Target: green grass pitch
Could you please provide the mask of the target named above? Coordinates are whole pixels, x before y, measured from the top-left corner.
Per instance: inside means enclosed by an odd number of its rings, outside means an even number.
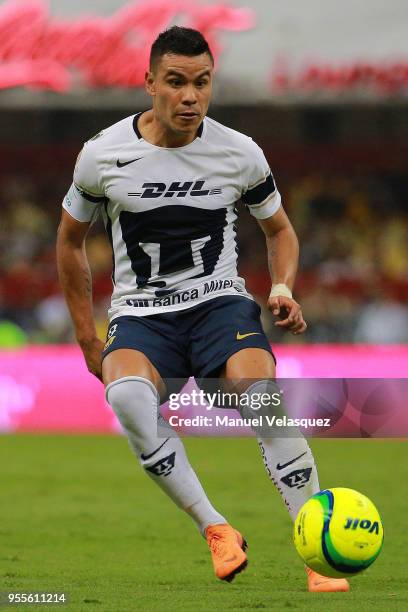
[[[68,594],[70,604],[63,606],[42,606],[48,610],[125,612],[133,610],[304,610],[317,611],[408,610],[407,556],[408,552],[407,519],[408,443],[401,441],[360,440],[311,440],[319,468],[322,487],[346,486],[358,489],[373,499],[384,518],[385,542],[381,555],[371,568],[351,580],[351,592],[344,594],[309,594],[306,590],[305,572],[291,542],[291,523],[281,500],[266,476],[255,441],[248,439],[209,439],[185,440],[189,456],[214,504],[248,539],[249,566],[231,585],[214,579],[209,550],[190,519],[177,509],[143,473],[123,438],[98,436],[25,436],[3,436],[0,440],[0,567],[1,591],[63,591]],[[32,610],[33,606],[21,605],[0,609]]]

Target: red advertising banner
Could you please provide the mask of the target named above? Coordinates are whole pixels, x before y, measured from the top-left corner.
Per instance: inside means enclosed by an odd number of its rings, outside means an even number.
[[[253,11],[245,8],[235,8],[223,2],[206,5],[194,0],[141,0],[128,3],[110,17],[88,15],[70,19],[52,16],[45,0],[12,0],[0,6],[0,89],[23,86],[39,89],[49,89],[63,93],[80,84],[92,87],[135,87],[143,85],[152,43],[160,32],[173,23],[175,18],[182,20],[183,25],[200,30],[209,43],[216,59],[222,50],[218,35],[219,30],[240,31],[252,28],[255,22]]]

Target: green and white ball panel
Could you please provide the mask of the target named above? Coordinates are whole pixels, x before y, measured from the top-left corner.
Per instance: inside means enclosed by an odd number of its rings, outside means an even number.
[[[322,537],[324,522],[324,512],[321,504],[314,496],[303,505],[297,516],[294,527],[294,541],[296,549],[303,560],[307,565],[319,573],[324,574],[326,570],[326,562],[323,554],[322,545]]]
[[[383,540],[383,529],[381,519],[377,510],[372,502],[365,496],[351,489],[337,488],[335,492],[334,503],[329,529],[331,546],[341,558],[349,561],[351,567],[356,567],[360,563],[367,567],[373,562],[380,551]]]
[[[380,552],[383,541],[383,528],[381,518],[373,503],[365,496],[355,490],[344,488],[334,488],[321,491],[308,500],[300,510],[294,526],[294,538],[296,549],[306,564],[313,569],[323,575],[337,577],[353,575],[365,569],[372,564]]]

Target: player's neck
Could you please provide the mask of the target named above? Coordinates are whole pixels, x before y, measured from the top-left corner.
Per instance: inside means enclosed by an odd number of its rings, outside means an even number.
[[[143,112],[138,121],[138,129],[144,140],[156,146],[168,148],[175,148],[185,146],[194,141],[197,135],[196,130],[192,133],[182,134],[178,134],[166,128],[155,116],[153,110]]]

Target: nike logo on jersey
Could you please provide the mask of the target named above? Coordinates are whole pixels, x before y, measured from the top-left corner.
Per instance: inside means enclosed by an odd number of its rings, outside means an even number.
[[[121,168],[137,161],[144,158],[140,157],[142,158],[136,158],[128,161],[122,162],[118,159],[117,160],[116,164],[118,168]]]
[[[239,332],[237,332],[236,336],[236,340],[242,340],[250,336],[255,335],[259,335],[262,333],[258,332],[251,332],[243,334],[242,334]]]
[[[147,460],[154,456],[164,445],[170,438],[167,438],[162,444],[151,453],[147,455],[141,454],[141,459],[143,460]]]
[[[277,470],[281,470],[290,465],[300,458],[304,456],[307,452],[306,450],[305,452],[298,456],[286,463],[281,465],[281,464],[278,463],[276,466]]]

